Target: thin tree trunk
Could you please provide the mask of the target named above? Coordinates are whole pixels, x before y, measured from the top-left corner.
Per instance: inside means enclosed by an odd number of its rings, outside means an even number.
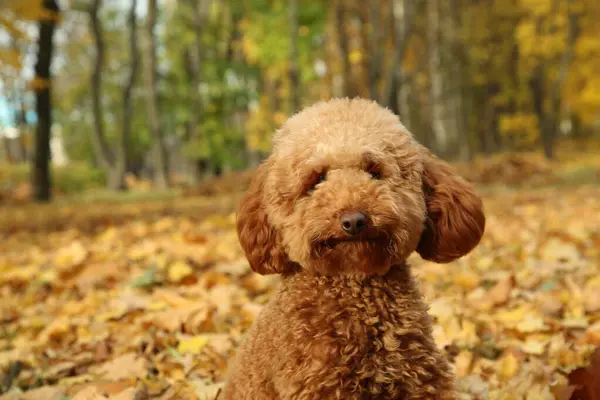
[[[44,16],[39,23],[38,53],[35,68],[36,77],[42,85],[36,89],[36,108],[37,120],[35,150],[35,154],[32,177],[32,183],[35,200],[39,202],[47,202],[51,200],[50,151],[51,130],[52,124],[51,77],[50,72],[53,53],[53,37],[60,10],[56,0],[44,0],[42,5],[49,15]]]
[[[448,133],[445,124],[445,108],[443,102],[443,81],[441,61],[440,22],[440,13],[438,0],[431,0],[427,1],[428,37],[429,66],[430,84],[430,103],[432,118],[432,128],[436,150],[444,152],[447,146],[448,138]]]
[[[147,108],[151,134],[154,139],[154,148],[153,161],[155,169],[155,183],[160,188],[166,188],[169,186],[168,175],[168,167],[166,149],[161,125],[159,101],[157,87],[157,62],[156,49],[157,45],[154,30],[157,18],[157,0],[148,0],[147,22],[146,26],[147,34],[147,71],[146,75],[147,79]]]
[[[394,93],[394,81],[398,73],[397,69],[400,69],[400,75],[403,75],[402,64],[405,54],[408,48],[408,43],[415,25],[416,13],[423,0],[390,0],[390,12],[394,19],[395,39],[395,43],[390,69],[384,74],[382,85],[382,93],[378,98],[383,105],[387,106],[393,101]],[[400,87],[403,83],[398,81],[396,86]]]
[[[133,113],[133,99],[132,92],[135,85],[138,69],[139,62],[137,40],[137,20],[136,16],[137,0],[131,0],[131,2],[128,19],[129,31],[130,71],[123,93],[123,116],[121,138],[113,173],[111,185],[115,189],[126,190],[125,176],[128,167],[129,157],[129,148],[131,129],[131,124]]]
[[[545,90],[548,83],[548,74],[545,67],[542,63],[538,64],[529,83],[532,93],[534,110],[538,118],[540,129],[540,135],[544,154],[547,159],[554,159],[554,142],[558,132],[560,116],[561,98],[562,87],[570,66],[573,56],[575,42],[578,35],[578,29],[577,18],[572,9],[575,0],[569,0],[568,31],[566,48],[561,58],[559,66],[559,73],[556,79],[549,83],[548,94]],[[549,97],[549,110],[545,105],[547,94]],[[541,22],[538,21],[537,27],[538,33],[541,28]]]
[[[18,139],[19,147],[19,162],[28,162],[29,158],[26,143],[26,136],[28,135],[29,129],[27,124],[26,111],[24,100],[24,95],[20,95],[18,100],[19,108],[18,119],[19,135]]]
[[[289,0],[289,29],[290,51],[289,60],[290,64],[289,71],[289,75],[291,90],[291,110],[290,115],[298,111],[300,107],[300,80],[298,60],[298,0]]]
[[[551,159],[554,157],[554,142],[558,133],[562,100],[562,87],[569,71],[574,54],[575,43],[579,33],[579,28],[577,18],[572,9],[575,4],[575,0],[568,0],[568,27],[566,47],[559,64],[559,73],[552,83],[550,94],[550,115],[545,118],[549,129],[543,133],[544,150],[546,158]]]
[[[380,76],[382,57],[383,41],[381,17],[380,13],[381,3],[379,0],[369,0],[369,20],[368,51],[369,55],[368,78],[369,97],[374,100],[378,99],[377,87]]]
[[[401,69],[397,74],[396,80],[397,84],[396,97],[396,104],[398,108],[398,112],[403,124],[409,131],[413,130],[412,114],[410,109],[411,105],[412,85],[412,76],[405,76]]]
[[[462,42],[460,39],[459,31],[462,23],[461,16],[461,12],[462,8],[459,0],[452,0],[448,3],[445,34],[449,43],[447,47],[447,58],[450,65],[448,69],[449,77],[444,80],[451,82],[455,89],[450,91],[450,115],[452,123],[452,138],[455,144],[454,148],[456,157],[462,161],[467,161],[471,159],[470,139],[465,120],[465,100],[464,96],[465,88],[463,84],[463,72],[466,68],[464,50]]]
[[[349,45],[345,27],[347,13],[345,7],[347,6],[343,0],[337,0],[335,7],[335,24],[337,28],[337,34],[339,43],[339,47],[342,59],[342,64],[343,96],[353,97],[351,77],[351,66],[349,56]]]
[[[91,78],[91,93],[94,123],[94,128],[92,138],[92,145],[96,159],[99,164],[109,175],[109,182],[111,170],[114,162],[114,156],[108,145],[105,134],[102,106],[102,75],[105,59],[105,49],[102,25],[98,13],[103,0],[93,0],[89,10],[91,31],[94,41],[96,55],[95,59],[93,72]]]
[[[10,140],[7,136],[1,135],[0,136],[4,150],[5,159],[8,164],[14,164],[15,160],[12,154],[10,142]]]
[[[204,47],[202,41],[202,37],[206,23],[208,10],[211,0],[191,0],[187,2],[193,11],[193,28],[195,35],[194,44],[188,49],[188,74],[191,84],[190,118],[188,120],[186,129],[188,134],[188,140],[198,141],[201,140],[201,134],[200,124],[202,120],[203,108],[200,86],[202,82],[203,71],[202,66],[204,54]],[[197,184],[201,179],[204,171],[199,169],[199,164],[197,159],[193,159],[189,161],[187,168],[190,172],[190,184]]]

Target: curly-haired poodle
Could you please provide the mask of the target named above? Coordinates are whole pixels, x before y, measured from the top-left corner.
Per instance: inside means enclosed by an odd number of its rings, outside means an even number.
[[[480,241],[485,225],[482,203],[470,184],[456,175],[449,165],[418,144],[393,113],[366,99],[335,99],[313,105],[290,118],[275,135],[272,154],[259,168],[239,209],[237,228],[240,241],[253,271],[262,274],[281,273],[283,280],[280,290],[258,316],[231,365],[221,399],[230,400],[296,399],[301,400],[334,399],[455,399],[454,379],[451,366],[438,349],[432,337],[432,322],[406,259],[415,250],[425,259],[440,263],[450,262],[470,252]]]

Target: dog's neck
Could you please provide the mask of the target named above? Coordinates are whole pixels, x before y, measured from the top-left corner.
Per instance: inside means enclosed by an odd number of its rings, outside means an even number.
[[[289,273],[283,276],[284,280],[294,277],[298,278],[300,276],[304,279],[316,279],[339,283],[346,282],[355,282],[363,284],[369,284],[369,282],[398,281],[406,281],[412,279],[410,271],[410,267],[406,261],[402,261],[391,266],[385,273],[380,275],[376,274],[367,274],[359,272],[353,272],[351,273],[345,272],[338,274],[323,274],[311,268],[305,268],[300,265],[296,264],[291,268]]]
[[[393,310],[420,309],[419,314],[425,314],[425,308],[422,302],[422,295],[419,290],[417,282],[413,278],[408,263],[394,265],[384,276],[366,276],[349,275],[327,276],[308,271],[301,271],[285,278],[281,290],[296,299],[290,307],[294,308],[301,303],[300,308],[310,310],[317,308],[328,312],[348,307],[360,309],[367,304],[380,304],[371,312],[386,314]]]

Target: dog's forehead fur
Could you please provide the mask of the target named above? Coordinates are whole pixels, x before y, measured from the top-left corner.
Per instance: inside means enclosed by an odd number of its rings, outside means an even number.
[[[306,161],[310,158],[314,158],[337,152],[361,154],[366,151],[373,153],[388,153],[393,149],[397,149],[401,147],[417,147],[417,144],[410,132],[404,127],[397,116],[389,110],[380,106],[376,102],[364,99],[350,99],[344,98],[320,102],[307,108],[288,119],[276,133],[273,139],[273,153],[281,158],[298,157]]]

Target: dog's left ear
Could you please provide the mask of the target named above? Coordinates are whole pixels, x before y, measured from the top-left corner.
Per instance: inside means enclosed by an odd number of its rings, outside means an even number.
[[[427,218],[425,222],[425,228],[421,236],[417,249],[422,258],[439,263],[447,263],[455,260],[470,252],[480,241],[485,229],[485,218],[482,201],[471,184],[459,176],[450,165],[424,149],[424,169],[422,178],[427,210]]]
[[[248,190],[241,202],[238,211],[236,226],[239,241],[253,271],[262,275],[287,272],[290,265],[289,259],[281,243],[280,233],[271,224],[265,209],[264,186],[268,170],[268,164],[264,163],[259,166]]]

